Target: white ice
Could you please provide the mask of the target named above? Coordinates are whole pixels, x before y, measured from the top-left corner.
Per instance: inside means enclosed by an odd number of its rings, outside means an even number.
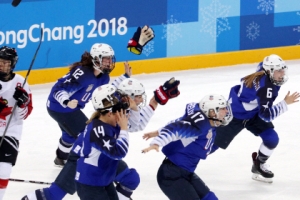
[[[201,160],[197,167],[196,172],[215,194],[222,200],[293,200],[300,199],[300,161],[300,131],[298,125],[300,117],[300,102],[288,106],[289,110],[278,118],[273,121],[280,138],[280,143],[268,161],[275,175],[273,184],[258,182],[251,179],[252,152],[257,151],[261,143],[261,139],[244,130],[236,137],[227,150],[219,150],[205,160]],[[136,168],[140,175],[141,183],[132,196],[134,200],[163,200],[167,199],[158,186],[156,180],[156,174],[159,166],[164,158],[163,153],[153,151],[142,155],[141,150],[149,145],[149,141],[143,141],[142,136],[144,132],[155,130],[161,127],[170,120],[180,116],[183,112],[186,102],[197,102],[205,95],[212,93],[222,94],[227,98],[230,88],[239,83],[240,78],[251,73],[256,70],[256,63],[227,67],[171,72],[165,73],[145,74],[133,76],[145,84],[148,101],[153,94],[153,90],[173,76],[181,81],[180,88],[181,94],[175,99],[170,100],[167,105],[158,107],[154,116],[144,131],[130,134],[130,147],[128,155],[124,159],[130,167]],[[46,110],[46,100],[53,83],[31,86],[33,97],[34,108],[32,113],[24,123],[22,139],[20,143],[20,150],[18,159],[10,178],[48,182],[52,182],[61,169],[54,166],[53,161],[61,132],[55,121],[49,116]],[[299,85],[300,77],[300,60],[287,61],[289,68],[289,80],[281,89],[278,97],[275,103],[281,101],[289,91],[293,92],[300,91]],[[22,198],[26,193],[48,186],[39,184],[10,181],[3,200],[17,200]],[[83,111],[89,116],[94,111],[90,102]],[[68,195],[65,199],[79,199],[76,194],[72,196]]]

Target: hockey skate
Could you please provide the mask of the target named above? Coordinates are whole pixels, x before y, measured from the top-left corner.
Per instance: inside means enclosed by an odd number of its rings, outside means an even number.
[[[270,167],[265,163],[261,163],[257,158],[257,153],[255,152],[253,153],[252,154],[252,159],[253,161],[252,170],[251,170],[253,174],[252,177],[253,180],[255,180],[268,183],[272,183],[273,181],[274,174],[268,169]]]
[[[54,161],[55,166],[63,168],[66,162],[66,161],[61,159],[57,157],[56,157]]]
[[[61,158],[58,158],[62,156],[59,156],[59,149],[57,149],[56,152],[56,159],[55,157],[54,162],[55,166],[63,168],[61,167],[65,167],[64,166],[67,161],[68,160],[65,160]]]

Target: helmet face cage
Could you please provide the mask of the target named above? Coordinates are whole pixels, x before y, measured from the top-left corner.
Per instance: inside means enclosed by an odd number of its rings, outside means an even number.
[[[97,43],[93,45],[90,51],[90,53],[92,57],[92,61],[94,65],[94,69],[101,71],[101,72],[109,74],[115,67],[115,64],[116,60],[114,55],[114,51],[111,46],[108,45],[103,43]],[[110,66],[104,65],[102,63],[103,58],[105,58],[106,57],[111,58],[112,60],[112,62]]]
[[[223,120],[222,119],[221,126],[225,126],[228,125],[233,118],[233,114],[232,111],[231,106],[227,101],[226,104],[227,105],[226,108],[228,112],[227,113]]]
[[[147,96],[144,92],[144,94],[142,94],[143,101],[138,105],[140,108],[145,106],[147,102]]]
[[[221,124],[221,126],[225,126],[228,125],[231,120],[232,120],[233,116],[230,104],[228,103],[222,95],[218,95],[214,94],[216,95],[208,95],[203,98],[200,102],[199,104],[200,108],[206,116],[207,118],[212,119],[217,119],[213,121],[217,121],[220,120]],[[219,112],[220,108],[226,108],[228,112],[227,112],[226,116],[222,119],[219,119]],[[217,115],[214,117],[209,116],[209,112],[212,111]],[[215,124],[217,127],[216,123]]]
[[[11,48],[6,46],[4,46],[0,48],[0,58],[6,60],[10,60],[11,62],[11,68],[10,72],[12,72],[13,71],[18,60],[18,56],[16,51],[15,48]]]
[[[147,97],[145,93],[145,89],[142,83],[136,79],[132,78],[128,78],[124,80],[119,84],[118,89],[119,90],[123,91],[126,94],[132,99],[134,100],[135,96],[141,95],[143,99],[143,103],[142,101],[139,105],[136,106],[142,107],[146,105]]]
[[[278,56],[274,54],[271,55],[266,57],[265,57],[263,61],[263,66],[264,70],[269,73],[267,73],[271,81],[274,85],[280,86],[287,82],[288,78],[287,72],[288,74],[288,68],[283,60]],[[275,80],[274,77],[274,71],[276,71],[277,70],[284,70],[285,74],[282,79],[283,80]]]
[[[128,96],[119,91],[113,86],[109,84],[107,84],[99,87],[95,89],[92,95],[92,102],[95,110],[100,110],[98,111],[107,110],[113,112],[120,111],[121,109],[125,110],[129,108],[130,104],[128,100]]]

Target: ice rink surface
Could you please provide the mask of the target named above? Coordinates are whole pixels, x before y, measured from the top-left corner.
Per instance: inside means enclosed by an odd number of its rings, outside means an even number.
[[[275,176],[272,184],[258,182],[251,179],[252,152],[257,151],[261,143],[261,139],[244,130],[240,133],[226,150],[218,150],[205,160],[201,160],[197,167],[196,172],[220,200],[300,200],[300,132],[299,127],[300,121],[300,102],[288,106],[289,110],[273,121],[280,138],[279,144],[272,156],[268,161]],[[224,67],[163,73],[135,75],[132,77],[138,79],[145,85],[148,101],[153,95],[153,90],[173,76],[181,81],[180,88],[181,93],[176,99],[172,99],[164,106],[159,106],[147,127],[143,132],[130,133],[130,146],[128,155],[124,159],[131,168],[136,168],[140,175],[141,183],[132,196],[134,200],[167,200],[158,186],[156,180],[156,173],[164,157],[161,152],[152,151],[147,154],[142,154],[141,150],[149,145],[149,141],[144,141],[142,137],[143,133],[160,128],[169,121],[182,115],[187,102],[197,102],[205,95],[212,93],[222,94],[227,98],[231,87],[239,83],[240,78],[254,72],[257,64],[238,65],[230,67]],[[33,97],[33,112],[24,123],[22,139],[20,143],[20,151],[17,163],[12,172],[11,178],[49,182],[53,182],[61,169],[54,166],[53,161],[55,157],[55,153],[61,133],[57,124],[48,114],[46,110],[46,100],[53,83],[31,86]],[[289,68],[289,80],[281,89],[275,103],[281,101],[289,91],[293,92],[300,91],[300,60],[287,61]],[[29,192],[47,185],[10,181],[3,200],[18,200]],[[84,111],[88,117],[93,113],[92,103],[88,103]],[[72,196],[67,195],[65,199],[79,199],[76,194]]]

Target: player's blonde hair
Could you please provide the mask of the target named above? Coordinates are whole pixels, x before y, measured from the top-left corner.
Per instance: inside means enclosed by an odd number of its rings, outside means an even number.
[[[265,72],[263,71],[260,71],[256,72],[246,76],[243,78],[242,79],[244,82],[246,86],[246,87],[251,88],[253,87],[253,82],[255,81],[256,84],[258,84],[260,80],[265,74]]]
[[[89,120],[85,123],[87,124],[91,123],[92,120],[101,117],[99,116],[103,116],[110,112],[109,110],[96,110],[91,116]],[[104,107],[111,107],[112,105],[111,101],[110,103],[107,99],[104,99],[103,102]],[[118,100],[115,98],[113,100],[113,106],[114,105],[118,103]]]

